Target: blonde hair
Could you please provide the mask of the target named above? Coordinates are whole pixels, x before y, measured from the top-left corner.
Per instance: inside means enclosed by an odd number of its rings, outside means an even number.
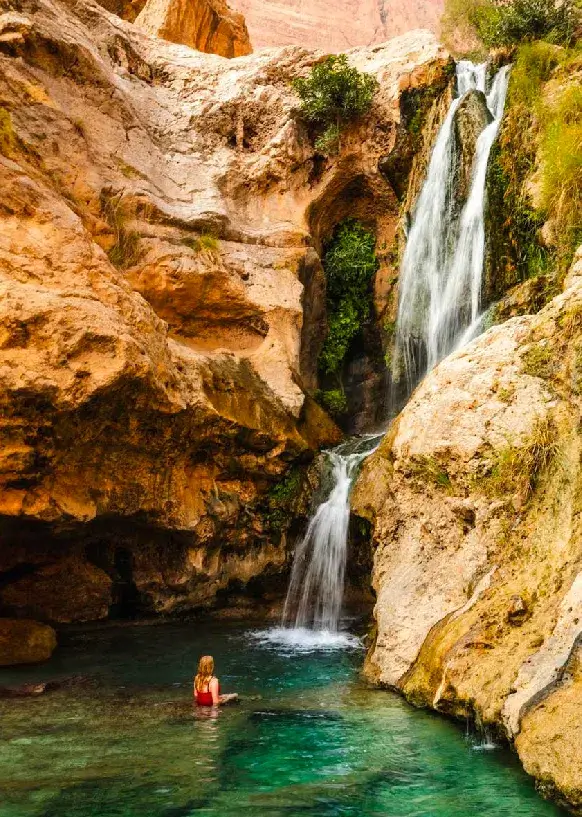
[[[209,683],[213,676],[214,670],[214,660],[212,656],[207,655],[201,657],[199,661],[197,674],[195,677],[195,691],[202,692]]]

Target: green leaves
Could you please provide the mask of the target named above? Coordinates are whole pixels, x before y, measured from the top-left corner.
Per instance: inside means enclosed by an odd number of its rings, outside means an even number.
[[[375,236],[364,228],[362,224],[354,220],[349,220],[340,224],[326,250],[323,261],[327,280],[328,333],[320,355],[319,364],[321,372],[326,375],[339,373],[352,341],[369,315],[371,306],[371,281],[378,265],[375,253]]]
[[[309,78],[297,78],[291,84],[301,99],[300,114],[306,121],[317,126],[321,132],[316,142],[317,149],[326,154],[335,152],[339,149],[341,125],[358,118],[367,112],[371,107],[378,83],[373,76],[363,73],[349,65],[346,55],[330,56],[313,67]]]
[[[491,0],[478,14],[476,21],[478,31],[485,44],[491,47],[505,46],[522,43],[526,41],[543,40],[562,45],[569,45],[575,37],[577,28],[580,24],[580,13],[577,0],[508,0]]]

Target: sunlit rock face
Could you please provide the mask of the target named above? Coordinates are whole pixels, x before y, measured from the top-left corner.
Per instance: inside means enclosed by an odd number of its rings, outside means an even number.
[[[245,16],[254,48],[299,44],[309,48],[317,48],[330,52],[344,51],[350,47],[380,43],[400,34],[416,29],[426,28],[438,34],[440,30],[440,21],[444,7],[444,0],[308,0],[231,0],[231,5]]]
[[[582,694],[580,667],[582,635],[582,490],[580,418],[582,387],[582,251],[560,294],[535,316],[518,317],[496,327],[441,363],[423,382],[392,426],[380,449],[366,463],[353,497],[354,510],[373,523],[376,638],[367,659],[368,674],[380,683],[401,689],[411,701],[463,718],[473,718],[514,743],[525,767],[545,790],[579,810],[582,803],[582,757],[572,750],[582,736],[582,710],[573,704]]]
[[[240,14],[233,12],[223,0],[148,0],[135,21],[136,25],[149,34],[177,43],[186,45],[197,50],[230,58],[241,56],[251,53],[252,49],[244,17]]]
[[[229,60],[156,39],[89,2],[80,3],[23,2],[18,21],[1,19],[7,36],[0,39],[0,106],[2,110],[0,228],[0,481],[2,612],[34,613],[45,620],[101,617],[106,609],[172,613],[210,606],[222,594],[284,575],[288,558],[287,524],[269,512],[270,489],[293,467],[304,469],[319,448],[340,441],[339,429],[309,395],[317,389],[317,359],[325,327],[325,282],[318,251],[341,219],[359,215],[383,237],[395,232],[400,202],[378,167],[382,158],[402,150],[406,135],[401,118],[401,90],[447,84],[449,58],[429,32],[414,32],[377,49],[360,49],[350,56],[353,64],[378,76],[381,86],[371,114],[345,131],[340,156],[327,160],[315,154],[312,136],[294,114],[297,104],[290,79],[307,73],[318,56],[300,47]],[[92,610],[60,610],[48,593],[50,570],[69,559],[88,580],[81,566],[90,563],[111,578],[111,587],[101,580]]]

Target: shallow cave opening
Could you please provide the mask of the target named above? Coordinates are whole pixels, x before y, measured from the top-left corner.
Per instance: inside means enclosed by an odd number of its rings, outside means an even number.
[[[116,547],[113,554],[114,581],[112,592],[112,603],[109,614],[110,618],[117,619],[132,619],[138,617],[141,607],[141,599],[140,594],[135,584],[133,574],[133,557],[131,551],[124,547]]]
[[[320,198],[312,204],[309,215],[310,227],[323,268],[316,298],[308,298],[303,343],[303,348],[308,350],[305,367],[309,374],[305,385],[315,390],[320,403],[329,410],[346,434],[359,433],[378,427],[386,417],[389,377],[383,349],[383,339],[380,314],[384,311],[384,304],[378,301],[376,279],[379,270],[385,265],[386,249],[394,239],[399,210],[398,197],[381,172],[350,174],[347,168],[340,167]],[[326,269],[326,254],[340,226],[350,222],[359,224],[365,230],[375,236],[377,269],[370,281],[365,298],[370,300],[368,314],[351,338],[339,371],[326,372],[320,358],[330,327],[334,307],[330,300]],[[304,275],[306,288],[316,277],[312,263],[310,276]],[[319,310],[314,308],[313,303],[319,304]]]

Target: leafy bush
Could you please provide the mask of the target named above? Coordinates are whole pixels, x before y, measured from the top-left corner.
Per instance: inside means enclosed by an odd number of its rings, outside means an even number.
[[[340,416],[346,413],[348,409],[346,394],[340,389],[333,389],[331,390],[324,390],[320,392],[320,399],[323,404],[332,415],[336,417]]]
[[[339,225],[325,251],[323,261],[327,283],[328,333],[319,360],[320,371],[326,375],[339,373],[351,342],[369,315],[371,303],[370,283],[378,265],[375,253],[375,236],[356,220],[348,220]]]
[[[480,41],[488,47],[508,46],[538,40],[542,40],[561,45],[571,45],[580,24],[580,0],[446,0],[443,21],[443,31],[448,40],[454,43],[456,33],[458,39],[476,44]]]
[[[525,41],[543,40],[568,46],[573,40],[581,18],[576,0],[490,0],[489,4],[478,12],[476,16],[477,29],[486,45],[493,47],[521,44]]]
[[[363,73],[350,66],[346,54],[328,57],[313,68],[309,77],[295,79],[292,84],[301,100],[300,113],[303,119],[317,127],[320,133],[315,146],[323,153],[333,153],[339,149],[341,126],[362,116],[370,109],[378,84],[373,76]]]

